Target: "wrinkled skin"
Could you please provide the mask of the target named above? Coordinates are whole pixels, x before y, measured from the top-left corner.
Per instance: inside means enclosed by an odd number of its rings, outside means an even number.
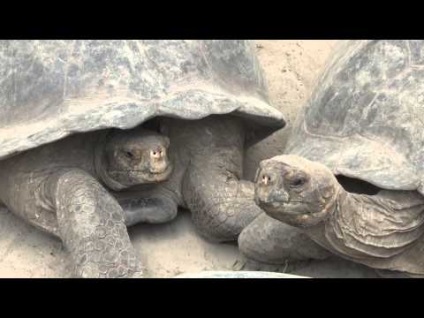
[[[290,225],[301,228],[315,225],[326,219],[333,207],[339,191],[343,188],[338,184],[336,179],[329,169],[322,167],[317,163],[307,161],[295,156],[287,156],[282,160],[265,160],[261,162],[256,182],[255,193],[255,201],[268,215]]]
[[[312,259],[325,259],[331,255],[328,251],[317,244],[309,238],[309,236],[299,229],[277,220],[264,213],[263,213],[242,231],[238,239],[239,249],[248,260],[259,262],[256,266],[266,268],[265,264],[280,265],[284,265],[289,261],[300,261]],[[243,259],[244,266],[249,266],[249,262]]]
[[[126,213],[127,225],[132,225],[140,222],[153,223],[162,223],[173,219],[177,214],[178,207],[188,208],[191,212],[193,221],[200,235],[209,240],[215,242],[235,241],[243,228],[262,212],[254,202],[254,183],[241,180],[243,163],[243,153],[246,137],[244,124],[241,119],[231,116],[210,116],[200,120],[181,120],[164,118],[161,123],[161,130],[170,137],[170,156],[174,166],[174,171],[171,178],[166,182],[149,187],[135,187],[129,191],[116,194]]]
[[[323,165],[294,155],[282,155],[262,162],[258,170],[255,191],[255,201],[271,218],[293,227],[294,231],[300,230],[325,249],[344,258],[381,270],[388,270],[407,273],[412,276],[424,275],[423,237],[424,227],[424,199],[417,191],[398,191],[382,190],[374,195],[350,193],[343,188],[329,169]],[[289,258],[294,251],[278,249],[264,251],[261,246],[264,242],[263,237],[256,239],[254,229],[265,223],[258,218],[244,230],[239,239],[240,249],[245,255],[254,259],[266,262],[270,259]],[[267,245],[275,244],[278,235],[267,236]],[[286,225],[286,237],[292,229]],[[317,258],[313,253],[304,257]]]
[[[172,172],[172,166],[168,159],[167,152],[169,145],[169,139],[157,133],[139,128],[127,131],[113,130],[74,135],[65,139],[24,152],[0,163],[0,201],[16,214],[32,224],[60,238],[69,252],[74,266],[75,276],[96,278],[105,277],[142,277],[142,270],[130,241],[126,228],[124,212],[115,198],[109,193],[108,189],[119,190],[133,185],[158,182],[166,180]]]
[[[26,159],[14,171],[5,166],[3,170],[5,194],[1,197],[14,211],[38,226],[53,231],[72,223],[55,219],[74,214],[77,223],[62,231],[72,241],[81,233],[92,233],[83,227],[99,221],[93,215],[102,214],[109,232],[118,233],[109,219],[128,226],[141,222],[158,223],[169,221],[175,217],[178,205],[193,211],[193,220],[204,237],[217,241],[235,240],[238,234],[261,210],[253,202],[254,187],[252,183],[240,181],[245,131],[255,133],[254,140],[259,140],[285,126],[284,115],[270,104],[265,81],[253,45],[249,41],[193,40],[95,41],[6,41],[0,42],[0,63],[5,67],[0,85],[0,133],[2,137],[0,152],[2,161],[14,154],[31,149],[32,158],[42,158],[33,163]],[[103,147],[104,142],[86,140],[91,133],[65,147],[61,144],[57,151],[41,151],[42,146],[66,136],[109,128],[128,129],[142,123],[145,128],[159,116],[172,118],[165,127],[169,134],[176,171],[165,185],[156,188],[154,182],[160,180],[154,175],[164,167],[158,161],[155,168],[138,183],[138,174],[146,172],[146,165],[122,171],[121,163],[138,162],[137,151],[122,151],[120,157],[98,156],[93,159],[86,154],[95,144]],[[92,178],[98,180],[117,200],[123,209],[123,220],[116,220],[118,207],[104,198],[106,192],[91,184]],[[96,252],[92,259],[102,258],[109,263],[120,262],[118,255],[100,256]],[[248,125],[254,125],[255,129],[247,129],[230,115],[243,117]],[[103,250],[102,245],[88,242],[85,250]],[[87,266],[82,269],[86,276],[97,272],[96,266]],[[93,216],[84,221],[77,218],[81,205],[85,214]],[[123,269],[114,268],[109,276],[119,275]],[[34,208],[34,197],[40,197],[40,208]],[[103,240],[105,232],[99,229],[98,237]],[[9,176],[18,177],[16,187]],[[51,181],[45,180],[45,175],[54,174]],[[56,211],[60,207],[61,213],[46,213],[43,211]],[[219,115],[214,119],[204,118],[212,114]],[[124,244],[111,241],[111,247]],[[67,171],[79,167],[78,173]],[[63,200],[69,205],[60,205]],[[98,207],[99,197],[103,198]]]

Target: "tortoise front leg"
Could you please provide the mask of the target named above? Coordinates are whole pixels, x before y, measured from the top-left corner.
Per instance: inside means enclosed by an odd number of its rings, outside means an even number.
[[[180,145],[186,145],[186,152],[190,154],[189,162],[182,183],[182,193],[186,206],[191,210],[193,222],[202,236],[212,241],[236,241],[242,229],[255,219],[262,211],[254,202],[254,183],[247,181],[241,180],[243,163],[244,127],[236,118],[226,117],[220,118],[216,117],[202,120],[197,123],[187,125],[190,133],[185,133],[185,140],[174,142]]]
[[[130,241],[124,221],[122,209],[116,200],[90,175],[80,169],[70,169],[56,174],[49,179],[47,184],[49,197],[56,208],[60,235],[66,247],[70,252],[76,275],[85,278],[142,277],[142,269],[138,263],[135,251]]]
[[[178,206],[176,202],[170,198],[165,196],[155,195],[147,197],[141,194],[142,197],[117,199],[124,212],[125,226],[131,226],[140,223],[148,223],[155,224],[164,223],[172,220],[176,217],[178,210]]]
[[[253,199],[254,193],[254,188],[252,182],[238,180],[234,174],[222,167],[220,170],[204,168],[204,169],[189,168],[183,186],[183,193],[187,206],[191,211],[192,215],[192,219],[200,234],[209,240],[217,242],[232,241],[236,241],[240,232],[262,212],[255,204]]]
[[[283,264],[287,261],[297,261],[315,259],[324,259],[332,255],[328,251],[313,241],[305,234],[301,230],[274,219],[263,213],[250,224],[242,231],[239,237],[238,242],[241,253],[249,259],[260,262],[270,264]]]
[[[114,192],[113,194],[121,206],[124,212],[124,217],[126,226],[131,226],[140,223],[148,223],[155,224],[164,223],[172,220],[177,216],[178,210],[178,195],[172,190],[172,184],[176,181],[173,175],[171,179],[160,184],[141,185],[121,192]]]

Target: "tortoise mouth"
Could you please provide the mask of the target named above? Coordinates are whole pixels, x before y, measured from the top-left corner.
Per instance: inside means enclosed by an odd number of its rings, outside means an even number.
[[[173,165],[171,164],[169,164],[164,170],[160,171],[155,171],[149,170],[149,172],[144,174],[147,181],[156,182],[162,181],[166,181],[170,176],[172,173],[173,169]]]
[[[308,216],[310,215],[311,216],[318,215],[322,213],[322,211],[315,212],[311,212],[305,209],[304,205],[294,206],[293,205],[287,206],[286,204],[282,204],[278,206],[274,205],[274,206],[267,205],[269,206],[260,206],[266,213],[274,215],[283,215],[300,216],[304,215]],[[295,209],[298,207],[300,209]]]
[[[290,196],[284,200],[280,200],[272,199],[274,200],[263,201],[258,197],[256,197],[256,203],[267,215],[279,221],[296,227],[303,228],[316,225],[326,220],[333,210],[333,199],[325,205],[319,202],[315,202],[304,200],[291,200]]]
[[[303,212],[299,212],[291,210],[290,207],[294,207],[299,206],[302,204],[300,202],[296,202],[288,201],[289,202],[282,201],[278,201],[266,202],[259,200],[258,199],[258,204],[261,208],[269,210],[273,210],[280,213],[296,214],[300,214]]]
[[[283,200],[263,201],[259,198],[256,199],[256,204],[267,213],[274,215],[281,215],[279,214],[286,215],[313,215],[321,212],[311,212],[309,209],[306,201],[294,200],[290,200],[290,198],[287,200]]]
[[[278,208],[269,205],[263,206],[259,206],[264,210],[266,214],[275,219],[281,222],[288,224],[292,226],[301,228],[305,228],[316,225],[320,223],[325,221],[331,213],[331,209],[325,208],[325,207],[321,210],[316,212],[312,212],[305,208],[305,205],[299,205],[299,211],[291,205],[287,203],[281,203]]]
[[[173,164],[168,164],[164,170],[158,171],[153,170],[149,169],[140,169],[122,170],[118,170],[110,171],[109,174],[113,179],[119,179],[119,182],[123,183],[121,182],[128,180],[128,186],[132,186],[140,184],[160,182],[168,180],[171,175],[173,171]]]

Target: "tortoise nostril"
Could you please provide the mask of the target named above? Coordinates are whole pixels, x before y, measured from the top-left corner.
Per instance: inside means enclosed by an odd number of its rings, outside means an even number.
[[[263,174],[262,176],[261,183],[265,185],[266,185],[271,182],[271,177],[267,174]]]
[[[162,150],[158,149],[154,150],[152,150],[151,153],[151,157],[155,159],[160,159],[163,155],[163,154]]]

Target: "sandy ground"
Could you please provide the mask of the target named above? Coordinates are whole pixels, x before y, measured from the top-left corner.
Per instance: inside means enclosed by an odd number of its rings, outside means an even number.
[[[287,138],[290,133],[291,126],[296,117],[298,110],[305,102],[311,92],[314,83],[320,73],[325,62],[331,52],[337,43],[337,41],[319,40],[284,40],[278,41],[263,40],[256,41],[257,53],[267,81],[270,98],[274,106],[284,113],[287,122],[287,126],[248,150],[245,162],[245,178],[249,179],[253,179],[259,161],[283,153]]]
[[[293,121],[299,108],[309,95],[314,82],[322,67],[337,41],[320,41],[316,40],[306,41],[267,41],[256,41],[257,52],[267,80],[272,103],[285,113],[288,123],[287,128],[274,134],[248,150],[245,165],[245,178],[252,179],[258,163],[262,159],[271,157],[282,152]],[[240,256],[235,244],[210,244],[198,236],[193,227],[188,213],[183,211],[173,222],[161,225],[140,225],[129,229],[132,241],[146,267],[146,277],[171,277],[182,273],[209,270],[231,270]],[[4,209],[0,209],[0,277],[52,277],[69,277],[69,261],[60,241],[34,229]],[[291,266],[275,269],[290,271],[295,274],[316,277],[375,277],[374,272],[362,266],[336,259],[326,261],[305,263],[297,265],[294,271],[289,270]]]

